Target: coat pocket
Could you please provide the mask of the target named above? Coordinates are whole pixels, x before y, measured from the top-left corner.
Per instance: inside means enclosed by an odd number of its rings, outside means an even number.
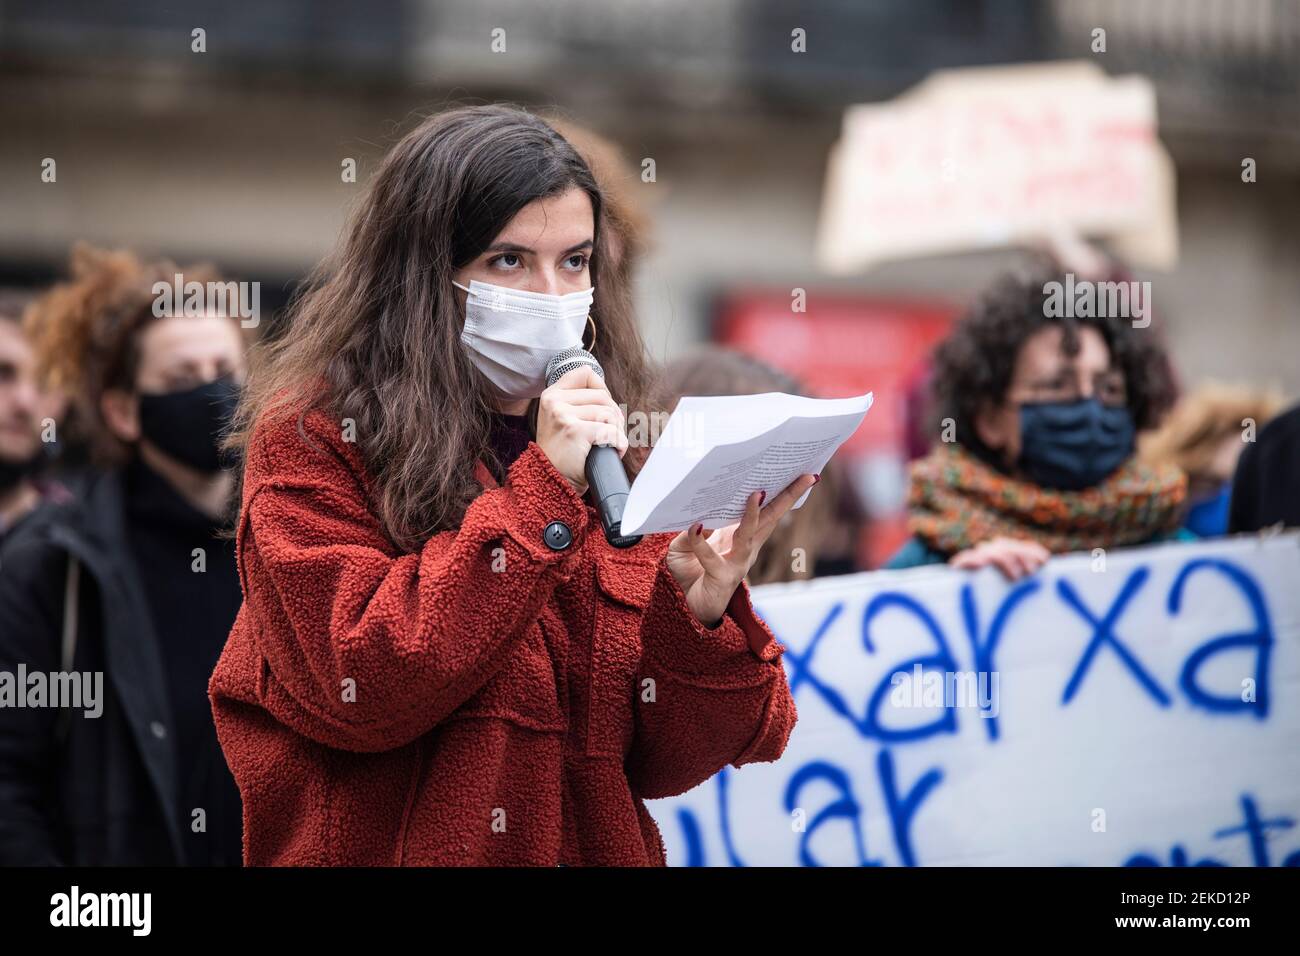
[[[547,732],[565,732],[569,725],[560,702],[555,670],[550,649],[538,621],[534,620],[523,637],[510,652],[510,656],[485,685],[446,719],[451,720],[474,718],[498,718],[532,730]]]
[[[644,691],[638,682],[641,653],[640,630],[644,611],[649,602],[654,568],[630,563],[600,562],[597,566],[598,601],[590,654],[586,749],[587,756],[625,757],[631,746],[635,730],[636,696]]]

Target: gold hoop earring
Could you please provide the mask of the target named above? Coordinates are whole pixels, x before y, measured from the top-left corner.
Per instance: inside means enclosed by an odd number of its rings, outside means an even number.
[[[588,314],[587,319],[592,331],[592,340],[591,345],[586,347],[589,352],[594,350],[597,329],[593,318]]]

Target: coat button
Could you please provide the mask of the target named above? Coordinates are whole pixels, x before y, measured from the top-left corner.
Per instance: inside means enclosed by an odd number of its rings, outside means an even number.
[[[566,549],[573,542],[573,535],[567,524],[557,520],[548,524],[544,530],[543,537],[546,544],[553,550],[558,551]]]
[[[150,729],[154,736],[156,738],[160,740],[166,738],[166,728],[161,722],[155,721],[150,724]]]

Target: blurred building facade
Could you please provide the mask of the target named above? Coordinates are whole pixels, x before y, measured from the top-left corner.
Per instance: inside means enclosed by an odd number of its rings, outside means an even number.
[[[296,280],[331,247],[349,206],[386,147],[424,114],[448,104],[505,100],[565,116],[616,140],[635,166],[628,173],[655,225],[637,293],[647,340],[660,359],[712,334],[720,304],[739,295],[808,289],[813,311],[818,293],[961,303],[1016,257],[1010,250],[892,263],[849,279],[819,273],[812,252],[827,156],[846,104],[890,99],[941,67],[1089,58],[1113,75],[1140,71],[1157,83],[1162,139],[1177,162],[1182,258],[1171,274],[1148,274],[1183,377],[1256,381],[1300,396],[1300,245],[1294,219],[1300,204],[1300,0],[907,0],[834,0],[799,4],[768,0],[423,0],[99,3],[94,0],[47,0],[39,4],[0,4],[0,284],[37,284],[58,275],[75,238],[125,244],[180,259],[214,259],[238,278],[261,279],[263,307],[283,302]],[[1241,161],[1256,159],[1257,182],[1242,183]],[[653,158],[656,181],[641,183],[638,164]],[[344,183],[340,167],[355,158],[359,183]],[[806,30],[807,53],[790,49],[795,28]],[[57,160],[57,182],[40,178],[45,158]],[[1108,33],[1105,54],[1090,49],[1097,27]]]

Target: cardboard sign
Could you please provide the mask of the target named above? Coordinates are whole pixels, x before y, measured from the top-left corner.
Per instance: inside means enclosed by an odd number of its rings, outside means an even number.
[[[1059,557],[1029,579],[1009,585],[994,569],[971,573],[940,568],[864,574],[753,589],[754,604],[788,650],[782,659],[800,716],[784,756],[775,763],[730,767],[684,796],[650,802],[673,865],[1300,865],[1300,535],[1293,533]]]
[[[1168,269],[1177,261],[1177,238],[1173,165],[1157,138],[1155,93],[1150,81],[1138,76],[1109,78],[1092,63],[1084,62],[940,71],[890,104],[853,106],[845,112],[842,135],[831,154],[818,239],[818,262],[830,273],[847,273],[887,259],[983,248],[1033,240],[1057,231],[1109,237],[1120,254],[1136,264]]]

